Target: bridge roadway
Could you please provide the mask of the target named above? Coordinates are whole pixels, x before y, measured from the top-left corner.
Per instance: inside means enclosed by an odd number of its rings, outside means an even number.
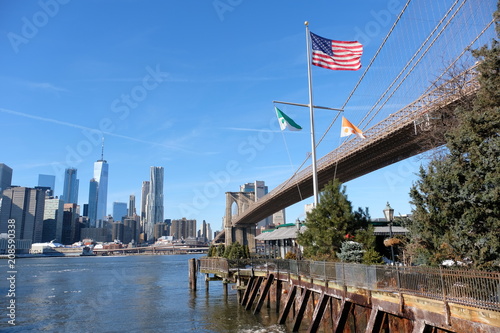
[[[317,164],[318,185],[320,189],[335,176],[343,183],[443,144],[445,142],[430,141],[429,136],[426,132],[431,126],[438,126],[438,122],[433,120],[440,119],[441,110],[460,102],[464,98],[468,98],[476,92],[479,86],[472,68],[453,79],[430,90],[415,101],[364,132],[366,139],[355,138],[348,141],[319,160]],[[312,167],[311,166],[298,173],[255,202],[250,204],[244,212],[230,218],[233,227],[239,227],[253,225],[276,212],[313,195]],[[221,234],[218,238],[225,236]]]

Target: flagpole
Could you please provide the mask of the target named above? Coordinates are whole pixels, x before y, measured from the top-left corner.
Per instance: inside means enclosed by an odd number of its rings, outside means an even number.
[[[273,103],[277,103],[282,104],[291,105],[305,107],[309,107],[309,104],[303,104],[287,102],[279,101],[273,101]],[[343,109],[326,107],[320,106],[312,106],[316,109],[320,109],[331,110],[342,112],[344,111]]]
[[[309,96],[310,122],[311,132],[312,165],[313,177],[313,186],[314,204],[316,208],[319,200],[318,189],[318,182],[316,162],[316,148],[314,126],[314,109],[313,100],[312,83],[311,60],[311,54],[310,35],[308,25],[308,21],[305,22],[306,30],[307,58],[308,66],[308,74]]]

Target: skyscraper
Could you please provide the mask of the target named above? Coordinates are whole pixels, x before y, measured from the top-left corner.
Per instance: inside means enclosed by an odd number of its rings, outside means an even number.
[[[43,222],[45,199],[45,192],[33,188],[21,187],[13,187],[2,191],[2,199],[0,205],[0,233],[8,233],[8,220],[12,218],[15,222],[15,239],[27,239],[33,242],[42,242]]]
[[[154,167],[154,166],[150,168],[150,187],[149,192],[146,199],[146,204],[147,208],[146,213],[146,232],[148,240],[154,239],[154,224],[158,223],[162,223],[164,218],[163,195],[164,167]]]
[[[146,202],[147,204],[147,196],[149,192],[150,188],[150,182],[148,181],[143,181],[142,185],[141,196],[141,212],[140,229],[140,233],[144,233],[146,232],[145,228],[146,222],[146,215],[147,207]]]
[[[127,217],[127,203],[123,202],[113,202],[113,220],[116,222],[121,222],[124,217]]]
[[[42,242],[48,242],[54,240],[61,242],[62,238],[63,218],[63,214],[64,204],[63,200],[55,198],[47,197],[45,199],[45,205],[43,219],[43,233]]]
[[[79,180],[75,177],[77,177],[77,168],[67,168],[65,171],[64,183],[63,194],[60,198],[66,203],[78,203],[78,198]]]
[[[129,196],[129,205],[128,212],[127,216],[130,217],[134,217],[132,216],[136,215],[136,211],[135,194],[134,196],[133,194]]]
[[[94,178],[90,180],[89,187],[88,211],[88,215],[89,227],[93,228],[97,227],[97,212],[98,190],[98,184],[97,182]]]
[[[100,159],[94,163],[94,170],[93,179],[91,179],[89,189],[89,206],[88,210],[89,218],[89,227],[102,227],[103,222],[106,218],[108,179],[108,172],[109,166],[103,157],[104,147],[104,138],[102,144],[101,159]]]
[[[103,220],[107,216],[106,212],[107,204],[107,199],[108,177],[108,168],[109,166],[105,160],[103,160],[101,155],[101,159],[94,163],[94,178],[97,183],[97,199],[96,220]]]
[[[264,181],[256,181],[253,183],[247,183],[243,185],[240,186],[240,192],[254,192],[255,194],[255,201],[256,201],[268,193],[268,187],[266,186]],[[272,216],[270,216],[261,221],[256,225],[259,227],[263,226],[267,227],[273,223],[272,218]]]
[[[189,219],[183,218],[179,220],[172,220],[170,231],[170,235],[179,240],[181,239],[196,238],[196,232],[197,228],[196,227],[197,221]]]
[[[5,189],[9,188],[11,186],[13,169],[6,165],[7,164],[0,163],[0,192]]]
[[[80,240],[81,238],[81,231],[82,223],[79,222],[77,210],[77,204],[73,203],[65,203],[63,207],[63,221],[61,241],[62,244],[68,245]]]
[[[55,185],[55,177],[56,176],[52,175],[39,174],[38,179],[38,186],[41,187],[46,187],[50,188],[50,191],[49,196],[53,196],[54,195]]]
[[[285,209],[283,209],[273,214],[272,219],[274,225],[276,226],[281,225],[286,223]]]

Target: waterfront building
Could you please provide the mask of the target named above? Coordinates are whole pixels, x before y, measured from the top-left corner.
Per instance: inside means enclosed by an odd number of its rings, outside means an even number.
[[[83,211],[82,216],[87,217],[88,217],[88,204],[89,203],[83,205]]]
[[[113,202],[113,217],[114,221],[122,221],[123,219],[124,218],[128,216],[127,203],[123,202]]]
[[[314,208],[314,203],[309,203],[311,204],[305,204],[304,207],[304,214],[307,215],[307,213],[311,213]]]
[[[163,222],[159,222],[161,223],[156,223],[154,226],[154,237],[156,240],[159,239],[164,236],[169,236],[169,228],[167,224]]]
[[[170,234],[173,238],[178,240],[183,239],[192,238],[196,238],[197,234],[197,230],[196,226],[197,222],[196,220],[190,220],[183,218],[179,220],[173,220],[170,229]]]
[[[213,233],[209,222],[207,225],[207,241],[210,242],[213,240]]]
[[[273,229],[264,230],[261,234],[255,237],[256,241],[261,244],[257,249],[258,253],[263,254],[270,258],[284,258],[288,252],[295,254],[299,259],[303,250],[303,249],[296,241],[298,233],[302,233],[308,228],[299,224],[290,223],[288,224],[283,224]]]
[[[148,241],[154,241],[154,225],[158,223],[162,223],[164,218],[163,193],[164,171],[164,167],[158,167],[152,166],[150,169],[150,185],[149,192],[146,198],[146,228],[145,232]]]
[[[247,183],[240,186],[240,192],[255,192],[255,200],[256,202],[262,197],[268,193],[268,186],[266,186],[264,181],[256,181],[253,183]],[[256,227],[258,228],[262,227],[266,228],[272,225],[281,224],[285,223],[284,219],[285,215],[285,211],[284,209],[264,219],[258,223]],[[276,217],[277,221],[274,221],[274,217]]]
[[[77,178],[77,168],[65,168],[64,182],[63,193],[60,198],[66,203],[78,203],[78,199],[79,181]]]
[[[97,207],[98,187],[98,183],[94,178],[90,180],[89,187],[88,211],[88,215],[89,227],[93,228],[97,227]]]
[[[203,242],[207,242],[208,240],[207,234],[208,234],[207,224],[205,220],[204,219],[202,223],[201,236]]]
[[[69,245],[80,240],[81,238],[81,230],[83,226],[79,219],[78,208],[77,204],[73,203],[64,203],[63,221],[61,243],[65,245]]]
[[[285,209],[283,209],[273,214],[272,219],[274,225],[277,226],[281,225],[286,223]]]
[[[55,177],[56,176],[52,175],[39,174],[38,179],[38,187],[42,187],[50,189],[50,192],[46,194],[50,195],[48,196],[53,196],[55,192]]]
[[[94,163],[94,179],[97,183],[97,191],[96,198],[94,199],[97,203],[96,208],[96,218],[98,225],[100,220],[104,220],[107,215],[106,211],[107,205],[108,176],[109,166],[106,160],[104,160],[102,154],[100,159]]]
[[[8,227],[8,221],[12,219],[15,220],[16,239],[27,239],[34,243],[41,242],[43,230],[43,221],[45,201],[45,193],[37,189],[25,187],[11,187],[2,191],[2,197],[0,201],[0,233],[7,233]]]
[[[78,222],[80,223],[82,229],[88,227],[88,220],[87,216],[81,216],[81,214],[78,218]],[[81,233],[81,230],[80,231]]]
[[[203,220],[202,226],[200,230],[199,231],[199,237],[200,241],[205,242],[210,242],[212,239],[212,231],[210,227],[210,224]]]
[[[107,228],[97,228],[93,227],[95,228],[82,228],[81,231],[81,238],[84,239],[91,239],[96,242],[110,242],[111,240],[111,234]]]
[[[52,194],[53,194],[51,189],[50,187],[40,186],[35,186],[34,188],[41,191],[45,194],[46,197],[53,197]]]
[[[119,222],[115,222],[111,223],[112,227],[111,232],[111,236],[114,242],[118,240],[122,242],[122,243],[126,243],[122,240],[124,240],[124,225],[121,221]]]
[[[11,185],[12,179],[13,169],[3,163],[0,163],[0,193],[5,189],[9,188],[12,184]]]
[[[43,225],[42,242],[48,242],[52,241],[61,242],[62,238],[63,218],[64,201],[60,199],[51,197],[45,197],[45,206],[43,218]]]
[[[25,254],[29,253],[30,249],[31,249],[32,241],[27,239],[16,239],[15,242],[15,250],[16,254]],[[8,235],[6,234],[0,234],[0,254],[8,254],[9,252],[9,245],[11,245],[8,240]]]
[[[147,202],[147,196],[149,192],[150,188],[150,182],[148,181],[143,181],[142,183],[141,196],[141,212],[140,229],[140,233],[144,233],[146,232],[145,227],[146,222]]]
[[[127,216],[129,217],[134,217],[132,216],[136,215],[136,211],[135,194],[134,196],[133,194],[129,196],[129,206]]]
[[[130,218],[125,218],[123,223],[124,227],[123,232],[123,237],[122,241],[125,245],[126,244],[130,243],[133,239],[133,241],[136,245],[139,239],[138,236],[137,227],[138,223],[136,219]]]

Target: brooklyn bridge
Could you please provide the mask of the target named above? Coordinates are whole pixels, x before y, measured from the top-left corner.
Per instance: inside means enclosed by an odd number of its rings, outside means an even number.
[[[336,178],[343,183],[408,158],[443,145],[444,118],[454,107],[469,100],[478,88],[475,69],[477,59],[471,56],[471,50],[488,44],[495,35],[492,14],[495,10],[495,1],[436,1],[437,10],[432,6],[424,8],[424,4],[407,3],[388,32],[372,59],[367,60],[363,74],[341,107],[348,113],[350,104],[364,104],[363,113],[356,112],[354,117],[361,118],[358,127],[362,128],[367,139],[350,138],[317,160],[317,184],[320,189],[330,180]],[[216,237],[215,242],[247,244],[252,249],[254,245],[255,224],[276,212],[299,202],[313,195],[313,169],[310,159],[304,162],[307,166],[300,169],[266,195],[257,199],[247,193],[235,192],[226,192],[226,209],[224,217],[224,231]],[[340,116],[333,116],[329,129],[339,125],[335,122]],[[326,132],[316,145],[319,147]]]

